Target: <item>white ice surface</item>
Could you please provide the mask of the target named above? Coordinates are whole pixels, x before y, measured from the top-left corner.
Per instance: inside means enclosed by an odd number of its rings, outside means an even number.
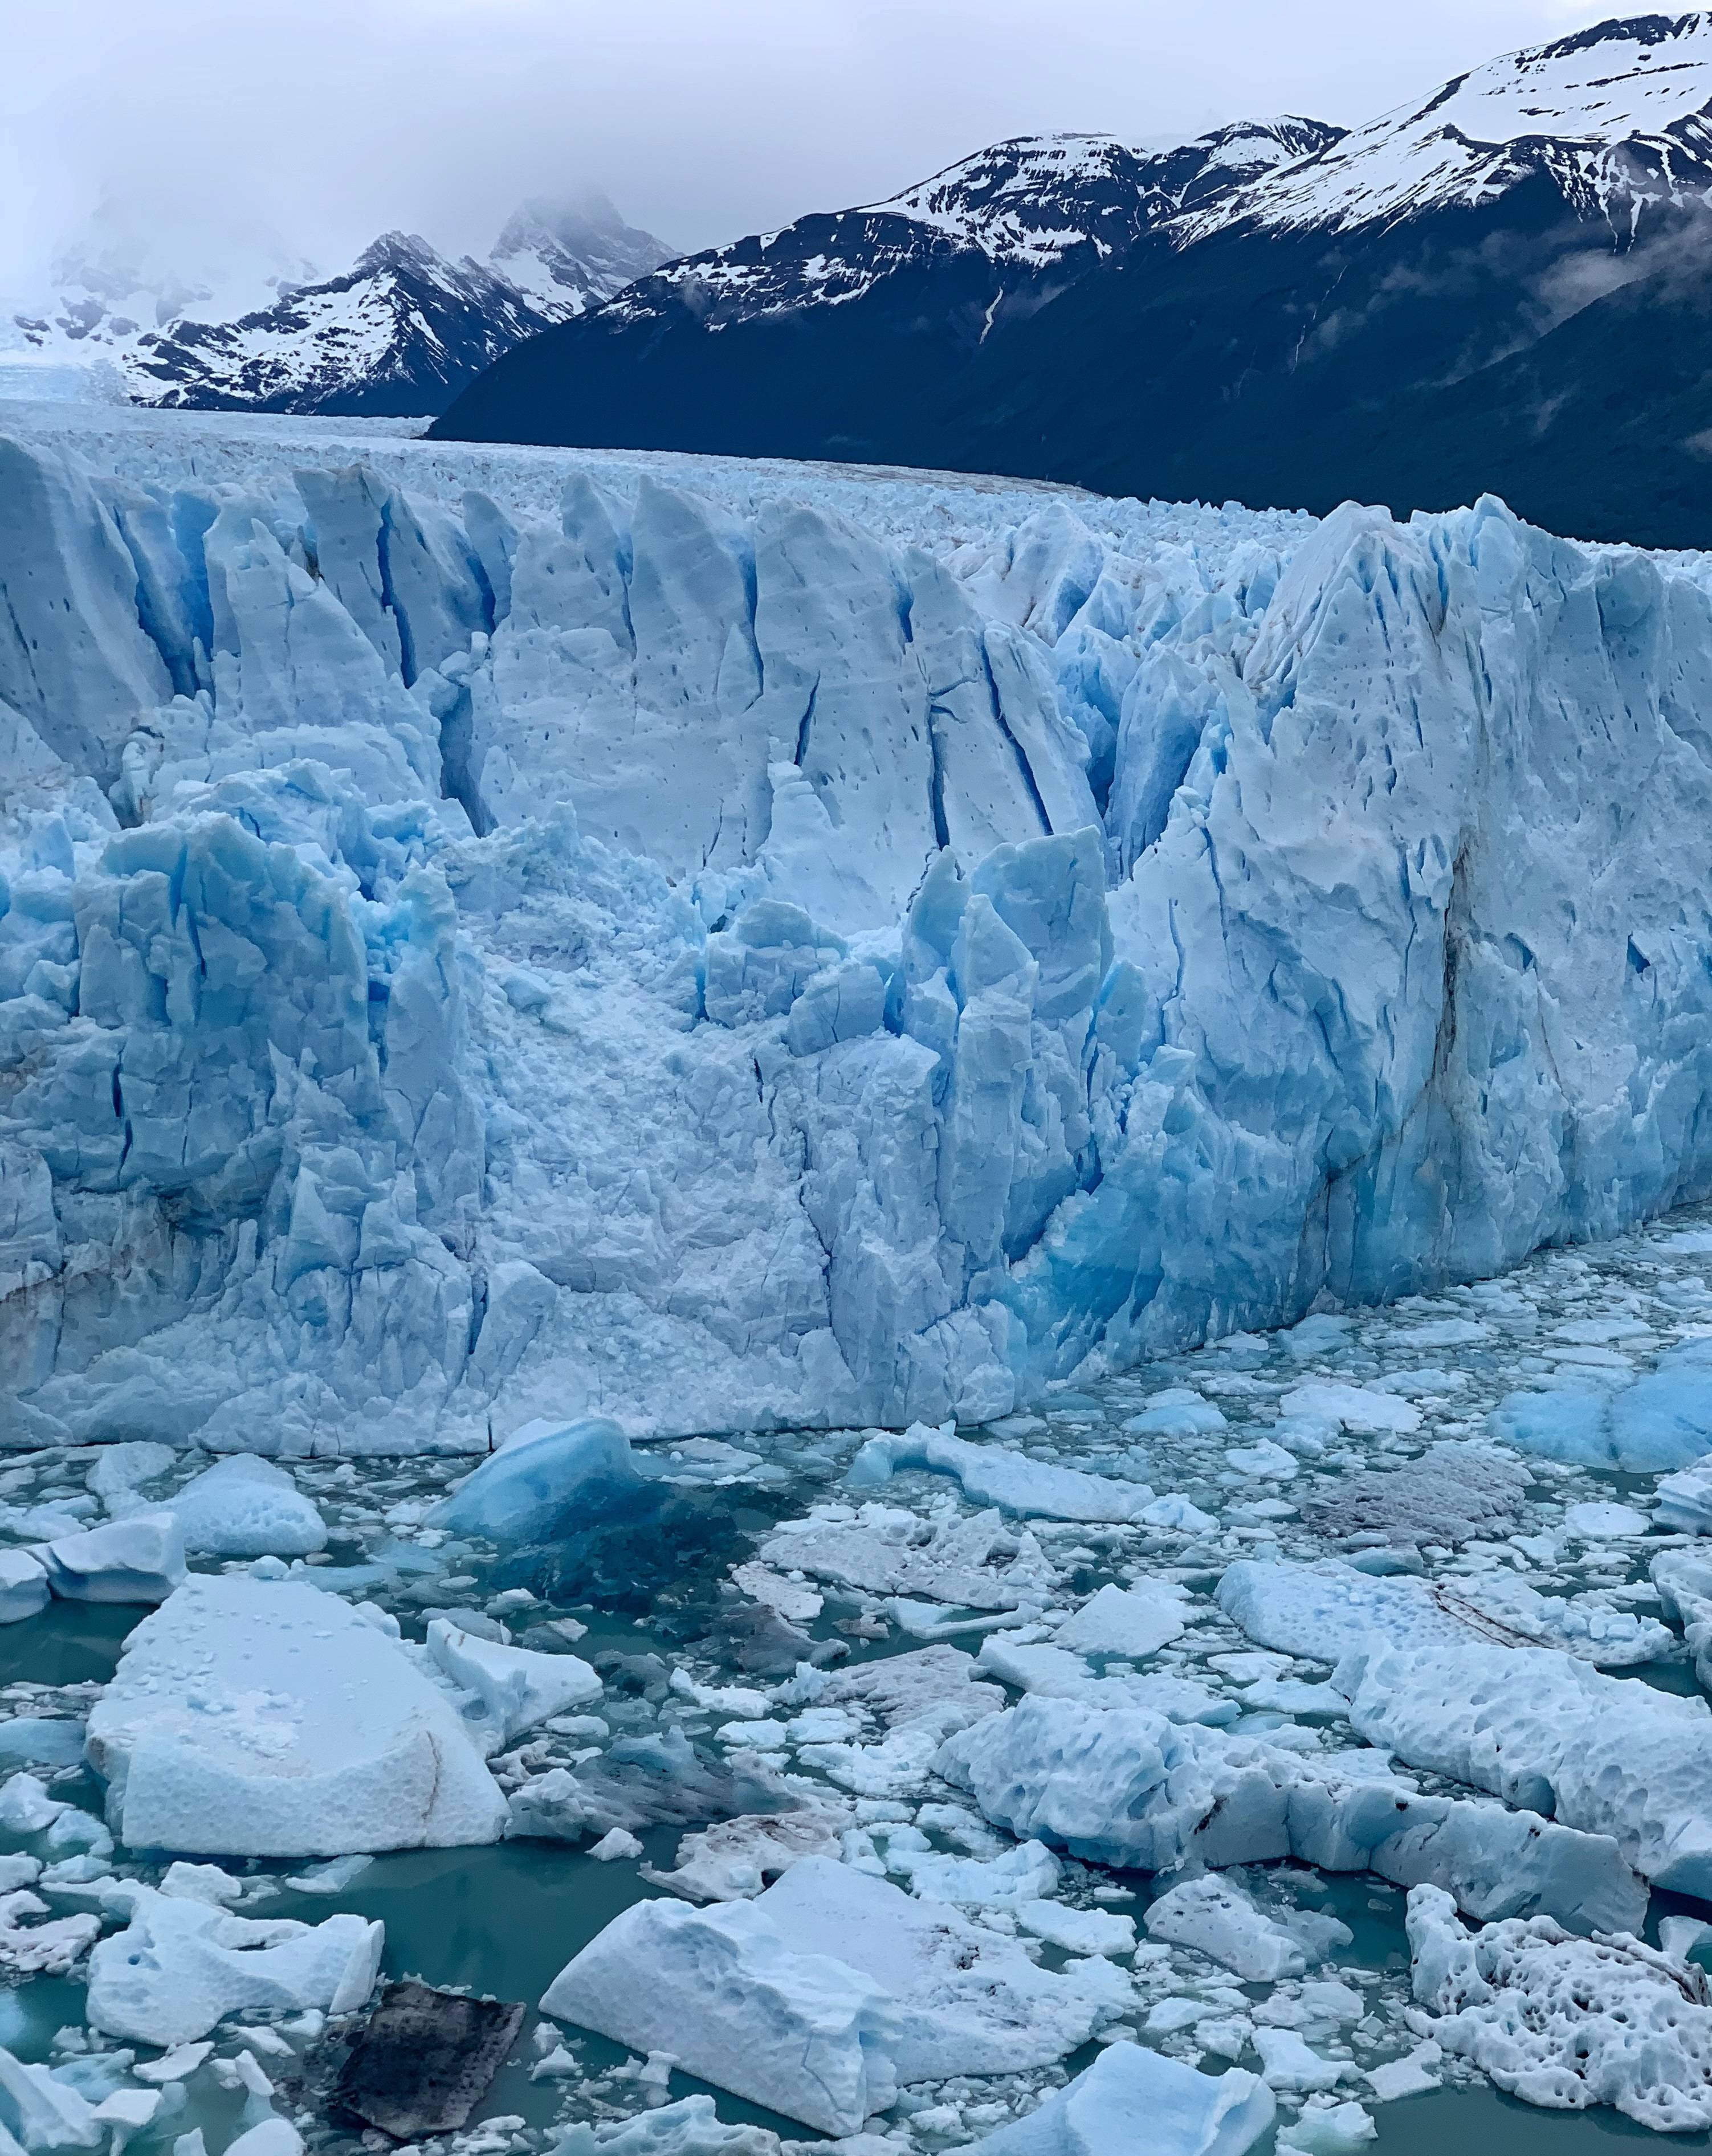
[[[129,1845],[221,1856],[307,1856],[491,1841],[503,1831],[506,1808],[458,1703],[417,1666],[403,1647],[335,1597],[300,1584],[196,1574],[131,1635],[117,1673],[89,1718],[88,1758],[107,1784],[110,1823]]]
[[[671,2047],[692,2072],[831,2133],[856,2133],[867,2111],[887,2105],[897,2083],[1014,2071],[1065,2057],[1105,2025],[1113,2008],[1108,1979],[1038,1969],[1016,1944],[972,1923],[947,1903],[915,1900],[891,1884],[822,1856],[799,1861],[759,1897],[693,1911],[677,1902],[644,1902],[621,1913],[563,1969],[542,1998],[543,2010],[645,2050]]]
[[[974,2145],[987,2156],[1128,2156],[1141,2147],[1160,2156],[1239,2156],[1271,2126],[1276,2111],[1272,2092],[1257,2076],[1237,2069],[1210,2076],[1139,2045],[1120,2042],[1107,2046],[1092,2065],[1026,2118],[981,2139]]]
[[[1712,2122],[1712,2009],[1704,1974],[1624,1934],[1591,1940],[1571,1938],[1545,1918],[1507,1921],[1470,1934],[1443,1893],[1422,1886],[1409,1897],[1408,1924],[1415,1997],[1434,2019],[1427,2025],[1442,2048],[1474,2061],[1503,2090],[1546,2107],[1574,2110],[1603,2103],[1658,2131],[1704,2132]]]
[[[313,2010],[329,2014],[351,2013],[366,2003],[378,1973],[383,1940],[383,1926],[351,1914],[337,1914],[312,1927],[287,1919],[257,1920],[235,1916],[203,1901],[167,1896],[134,1884],[116,1891],[129,1902],[129,1923],[96,1946],[90,1957],[88,2012],[91,2025],[110,2036],[167,2047],[204,2037],[228,2014]]]
[[[268,1460],[249,1455],[233,1455],[218,1461],[183,1486],[171,1502],[188,1549],[193,1553],[220,1558],[300,1557],[323,1548],[327,1539],[326,1526],[314,1504],[297,1490],[289,1474]]]

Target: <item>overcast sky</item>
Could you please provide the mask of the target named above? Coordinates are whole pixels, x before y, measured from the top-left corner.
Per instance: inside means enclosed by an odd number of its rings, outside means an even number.
[[[1568,0],[0,0],[0,290],[16,290],[103,198],[171,254],[214,257],[248,226],[270,228],[326,270],[339,270],[379,229],[403,225],[450,249],[486,252],[506,212],[526,194],[603,187],[632,220],[686,249],[782,223],[805,211],[881,198],[985,142],[1021,132],[1090,129],[1136,140],[1192,135],[1229,118],[1288,111],[1357,123],[1504,49],[1552,37],[1620,10]]]

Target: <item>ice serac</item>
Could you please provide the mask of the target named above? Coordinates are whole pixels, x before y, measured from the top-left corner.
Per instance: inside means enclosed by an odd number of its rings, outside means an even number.
[[[813,472],[767,501],[751,478],[565,464],[547,495],[399,485],[365,467],[299,475],[261,446],[232,450],[241,480],[103,476],[23,442],[11,445],[0,572],[20,634],[0,657],[0,736],[21,746],[0,802],[0,1434],[14,1445],[147,1440],[291,1455],[423,1448],[486,1452],[532,1422],[614,1421],[628,1437],[764,1425],[969,1424],[1010,1413],[1052,1380],[1301,1314],[1321,1292],[1357,1301],[1496,1270],[1541,1242],[1598,1235],[1712,1187],[1712,978],[1699,838],[1712,806],[1712,583],[1698,562],[1578,547],[1524,528],[1494,502],[1406,525],[1350,506],[1325,521],[1056,500],[999,511],[912,482],[864,511]],[[1612,1400],[1598,1440],[1694,1457],[1704,1379],[1689,1357]],[[1127,1518],[1141,1485],[1046,1497],[1075,1517]],[[1324,1410],[1408,1422],[1409,1404],[1366,1394]]]
[[[117,1674],[90,1717],[86,1756],[107,1784],[109,1823],[131,1846],[218,1856],[330,1856],[356,1851],[490,1842],[501,1837],[507,1815],[455,1692],[437,1684],[396,1640],[337,1598],[294,1583],[197,1574],[131,1635]]]

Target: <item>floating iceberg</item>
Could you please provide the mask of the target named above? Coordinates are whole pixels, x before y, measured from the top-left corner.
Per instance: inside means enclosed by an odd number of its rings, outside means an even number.
[[[329,2014],[350,2013],[365,2004],[378,1974],[383,1939],[383,1926],[354,1915],[339,1913],[314,1926],[285,1919],[260,1921],[238,1917],[208,1902],[128,1884],[112,1891],[129,1906],[129,1924],[96,1946],[90,1955],[88,2013],[92,2025],[110,2035],[163,2047],[196,2041],[229,2014],[315,2010]]]
[[[1297,1856],[1330,1871],[1370,1870],[1401,1885],[1426,1881],[1451,1892],[1459,1905],[1483,1917],[1545,1912],[1579,1932],[1637,1925],[1644,1919],[1648,1894],[1630,1866],[1653,1876],[1633,1827],[1617,1817],[1624,1796],[1556,1807],[1567,1823],[1550,1820],[1552,1790],[1540,1783],[1501,1791],[1512,1804],[1545,1800],[1530,1813],[1420,1794],[1386,1775],[1380,1753],[1370,1780],[1265,1743],[1205,1727],[1175,1724],[1146,1710],[1035,1695],[949,1738],[935,1756],[935,1771],[974,1796],[985,1815],[1019,1837],[1032,1836],[1096,1862],[1165,1873],[1196,1861],[1215,1867]],[[1676,1822],[1685,1845],[1706,1831],[1689,1793],[1697,1766],[1686,1758],[1669,1785],[1683,1815]],[[1419,1763],[1491,1788],[1445,1746]],[[1587,1767],[1589,1792],[1600,1788],[1597,1761]],[[1703,1702],[1668,1702],[1697,1710],[1712,1735]],[[1405,1758],[1416,1758],[1407,1743],[1386,1737]]]
[[[1148,1907],[1144,1922],[1150,1938],[1193,1948],[1232,1970],[1243,1983],[1272,1982],[1303,1974],[1336,1947],[1351,1943],[1354,1934],[1336,1919],[1297,1911],[1287,1920],[1262,1911],[1236,1881],[1208,1876],[1172,1887]]]
[[[13,1623],[37,1614],[50,1600],[52,1593],[48,1570],[39,1558],[26,1550],[0,1550],[0,1623]]]
[[[1360,1734],[1414,1766],[1429,1768],[1591,1835],[1611,1837],[1635,1871],[1658,1885],[1704,1899],[1712,1896],[1712,1814],[1705,1798],[1712,1768],[1712,1716],[1704,1700],[1667,1694],[1637,1681],[1608,1677],[1565,1653],[1473,1645],[1417,1653],[1379,1648],[1352,1653],[1336,1676],[1350,1701],[1350,1720]]]
[[[109,1822],[128,1845],[218,1856],[310,1856],[496,1840],[506,1826],[506,1809],[456,1697],[434,1682],[395,1640],[332,1595],[295,1583],[194,1575],[130,1635],[118,1671],[89,1717],[87,1757],[107,1784]]]
[[[159,1603],[164,1601],[185,1578],[184,1545],[179,1522],[171,1511],[138,1513],[44,1545],[38,1553],[53,1594],[67,1599],[101,1603]]]
[[[563,1425],[540,1420],[522,1428],[481,1464],[434,1515],[437,1523],[455,1532],[481,1534],[511,1545],[545,1542],[586,1524],[647,1486],[622,1431],[610,1420],[588,1419]]]
[[[1267,1646],[1335,1664],[1370,1637],[1404,1652],[1423,1654],[1438,1647],[1453,1654],[1477,1640],[1494,1640],[1517,1647],[1549,1645],[1605,1667],[1633,1665],[1669,1653],[1673,1643],[1666,1626],[1596,1599],[1543,1595],[1502,1572],[1435,1584],[1410,1576],[1375,1578],[1335,1560],[1313,1565],[1262,1563],[1243,1559],[1228,1568],[1216,1590],[1220,1605],[1247,1635]]]
[[[1666,1353],[1652,1372],[1621,1385],[1614,1393],[1564,1389],[1511,1394],[1488,1418],[1492,1433],[1524,1451],[1571,1464],[1632,1473],[1662,1473],[1689,1468],[1712,1449],[1712,1350],[1705,1341],[1693,1340]]]
[[[739,1901],[703,1911],[675,1902],[640,1902],[622,1913],[568,1964],[542,1997],[542,2011],[596,2030],[643,2052],[667,2049],[691,2072],[830,2135],[857,2133],[870,2113],[889,2107],[897,2092],[895,2052],[900,2016],[884,1988],[830,1953],[801,1950],[771,1925],[762,1902]]]
[[[1123,2156],[1142,2147],[1161,2156],[1241,2156],[1272,2123],[1277,2107],[1270,2089],[1253,2075],[1234,2068],[1217,2076],[1206,2075],[1139,2045],[1121,2042],[1108,2046],[1090,2067],[1024,2118],[988,2136],[974,2145],[986,2156]]]
[[[1473,2060],[1504,2091],[1539,2106],[1576,2110],[1603,2103],[1659,2132],[1704,2132],[1712,2123],[1712,2003],[1703,1973],[1624,1934],[1588,1940],[1570,1938],[1546,1919],[1512,1920],[1468,1933],[1443,1893],[1422,1886],[1410,1895],[1407,1922],[1415,1998],[1434,2018],[1427,2025],[1442,2049]]]
[[[626,1909],[568,1965],[542,1996],[542,2010],[645,2051],[670,2049],[691,2071],[831,2134],[856,2133],[869,2112],[889,2106],[900,2083],[1015,2071],[1062,2059],[1106,2025],[1116,2003],[1103,1983],[1036,1969],[1021,1948],[943,1904],[914,1900],[894,1886],[825,1857],[810,1856],[794,1865],[759,1897],[699,1909],[655,1900]]]
[[[1126,1589],[1108,1583],[1098,1589],[1075,1614],[1059,1625],[1053,1635],[1056,1645],[1077,1651],[1142,1660],[1180,1635],[1186,1625],[1185,1590],[1173,1583],[1144,1578]]]
[[[1092,1522],[1132,1521],[1140,1517],[1155,1495],[1146,1485],[1123,1482],[1032,1459],[1008,1448],[958,1439],[952,1425],[933,1430],[918,1423],[901,1436],[880,1435],[868,1440],[854,1460],[846,1479],[853,1488],[870,1488],[883,1485],[899,1467],[923,1467],[955,1476],[969,1501],[1018,1516]]]
[[[224,1458],[184,1485],[172,1499],[170,1508],[177,1519],[187,1551],[224,1558],[253,1558],[270,1555],[290,1559],[322,1550],[328,1537],[325,1524],[314,1504],[299,1491],[289,1475],[270,1460],[242,1454]]]

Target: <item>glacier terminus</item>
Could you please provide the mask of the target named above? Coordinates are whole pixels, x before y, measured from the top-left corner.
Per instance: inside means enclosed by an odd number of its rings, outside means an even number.
[[[0,2156],[1346,2156],[1430,2139],[1712,2130],[1712,557],[1579,543],[1528,526],[1498,500],[1406,521],[1354,502],[1323,518],[894,469],[443,443],[399,422],[0,403]]]
[[[389,444],[308,463],[303,432],[48,416],[0,450],[7,854],[0,952],[8,1441],[135,1440],[303,1454],[482,1450],[536,1415],[610,1414],[633,1438],[791,1425],[986,1420],[1166,1349],[1497,1271],[1542,1244],[1607,1235],[1709,1189],[1712,930],[1697,863],[1712,793],[1712,583],[1699,560],[1580,547],[1524,528],[1494,502],[1406,524],[1353,506],[1327,520],[1105,502],[1065,493],[646,459]]]

